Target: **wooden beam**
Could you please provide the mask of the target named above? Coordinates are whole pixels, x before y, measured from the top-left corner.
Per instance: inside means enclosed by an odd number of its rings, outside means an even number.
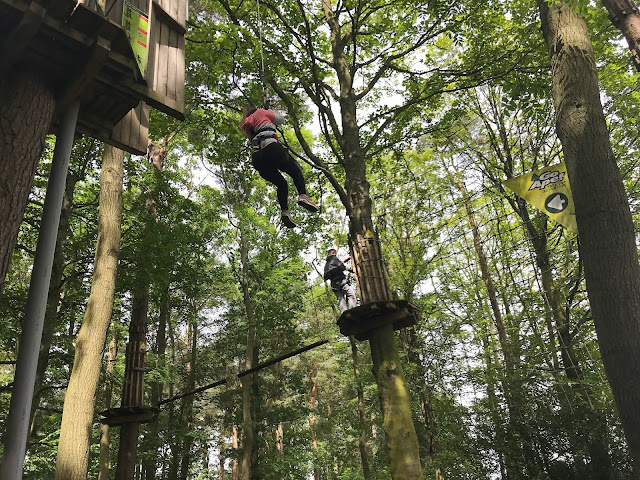
[[[82,68],[80,68],[66,89],[61,95],[58,101],[58,110],[63,111],[69,103],[80,96],[89,84],[95,81],[95,78],[104,65],[105,60],[111,50],[111,42],[105,38],[97,37],[91,51],[88,59]]]
[[[171,29],[177,32],[182,35],[186,34],[186,27],[178,22],[176,19],[163,9],[163,7],[155,0],[152,3],[154,12],[159,18],[162,22],[169,25]]]
[[[31,41],[37,33],[46,16],[47,11],[45,7],[33,1],[23,13],[21,20],[12,30],[2,44],[0,44],[0,59],[2,59],[0,66],[0,78],[2,78],[13,65],[19,60]]]

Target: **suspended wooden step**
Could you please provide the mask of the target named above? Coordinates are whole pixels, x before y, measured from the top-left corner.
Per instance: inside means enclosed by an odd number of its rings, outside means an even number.
[[[159,408],[144,406],[130,406],[126,407],[111,408],[100,413],[100,423],[112,426],[120,426],[127,423],[148,423],[156,421],[159,413]]]
[[[371,331],[388,324],[392,324],[395,331],[417,324],[420,316],[420,311],[416,306],[405,300],[393,300],[391,301],[382,301],[369,303],[346,311],[340,316],[337,323],[342,334],[346,336],[352,335],[358,340],[365,340],[369,339]]]

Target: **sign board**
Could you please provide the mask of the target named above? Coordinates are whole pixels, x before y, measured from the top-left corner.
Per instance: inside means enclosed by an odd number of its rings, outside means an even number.
[[[127,2],[124,2],[123,9],[123,14],[122,25],[128,37],[142,75],[145,76],[148,52],[148,42],[149,20],[148,15]]]
[[[535,171],[503,182],[506,187],[544,213],[573,232],[578,233],[575,215],[575,210],[566,169],[566,164],[562,163],[542,168]]]
[[[151,89],[156,93],[156,97],[162,104],[170,106],[172,111],[167,113],[180,119],[184,118],[185,48],[185,42],[187,7],[187,0],[120,0],[106,0],[105,9],[109,18],[124,27],[130,40],[134,53],[144,59],[144,63],[138,62],[142,75]],[[115,127],[108,142],[121,149],[136,154],[146,154],[148,139],[149,106],[140,101],[139,107],[131,110]],[[146,32],[146,42],[143,32]]]

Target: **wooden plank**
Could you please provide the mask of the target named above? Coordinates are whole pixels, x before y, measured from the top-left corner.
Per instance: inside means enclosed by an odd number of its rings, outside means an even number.
[[[177,91],[176,96],[176,100],[179,104],[184,106],[185,100],[185,72],[186,68],[185,61],[185,38],[183,35],[179,35],[178,39],[177,62],[177,67],[176,87]]]
[[[149,18],[149,50],[148,55],[147,70],[145,78],[147,82],[153,89],[155,84],[156,67],[157,45],[155,38],[157,34],[157,27],[158,23],[157,16],[157,9],[152,6]]]
[[[106,0],[105,16],[117,24],[121,26],[123,13],[124,0]]]
[[[178,22],[178,16],[179,0],[165,0],[167,4],[168,4],[166,9],[165,10],[171,17],[174,21]]]
[[[186,22],[188,11],[188,4],[187,0],[172,0],[178,4],[177,15],[177,20],[180,25],[185,26],[186,26]]]
[[[0,67],[0,77],[4,76],[11,66],[22,57],[23,53],[37,33],[46,16],[47,10],[43,7],[35,2],[30,2],[28,9],[24,12],[20,21],[11,31],[7,37],[0,46],[0,57],[2,60]]]
[[[171,15],[155,0],[153,0],[153,9],[158,11],[156,13],[163,23],[167,24],[173,29],[183,35],[186,33],[186,25],[183,20],[182,23]]]
[[[176,88],[177,74],[177,59],[178,39],[178,35],[176,31],[170,28],[169,33],[168,55],[167,64],[167,96],[172,99],[176,100],[177,96]]]
[[[162,95],[167,96],[168,70],[169,48],[169,27],[165,23],[161,23],[160,28],[160,37],[158,63],[159,67],[158,88],[153,90],[155,90]]]
[[[60,111],[65,111],[67,107],[74,99],[78,98],[89,84],[93,83],[96,76],[102,67],[107,56],[111,49],[111,43],[102,37],[98,37],[89,57],[83,68],[79,69],[72,81],[68,85],[66,89],[59,97],[57,108]]]

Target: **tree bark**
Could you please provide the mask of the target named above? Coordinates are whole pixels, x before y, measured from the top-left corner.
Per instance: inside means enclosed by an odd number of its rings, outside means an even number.
[[[640,71],[640,15],[637,4],[632,0],[602,0],[603,4],[609,13],[609,17],[613,25],[617,27],[623,34],[627,42],[628,47],[632,54],[632,60],[636,69]]]
[[[242,377],[242,399],[243,425],[241,470],[242,480],[250,480],[257,455],[257,449],[255,425],[255,420],[252,415],[253,411],[253,374]],[[256,318],[251,299],[249,287],[249,270],[248,247],[243,225],[240,225],[240,250],[242,273],[240,282],[247,319],[247,335],[245,369],[252,369],[254,362],[256,330]]]
[[[158,328],[156,334],[155,352],[161,365],[165,366],[166,342],[166,335],[167,321],[170,315],[171,309],[170,303],[169,288],[166,286],[160,300],[160,310],[158,320]],[[148,455],[146,461],[144,462],[145,480],[153,480],[156,478],[157,462],[157,446],[156,442],[159,435],[158,422],[154,422],[149,425],[149,436],[154,453]],[[159,382],[153,382],[151,386],[151,404],[155,406],[162,399],[163,385]]]
[[[357,345],[353,336],[349,336],[351,349],[354,373],[354,377],[356,384],[358,403],[358,416],[359,426],[358,447],[360,454],[364,480],[371,480],[371,470],[369,464],[369,459],[366,447],[366,424],[365,409],[364,394],[360,371]]]
[[[66,183],[52,267],[51,278],[43,327],[42,339],[40,344],[38,361],[34,386],[34,394],[31,407],[30,418],[30,436],[35,434],[35,415],[38,408],[43,391],[42,387],[49,360],[49,353],[56,330],[62,290],[65,259],[64,251],[69,231],[69,218],[73,209],[73,196],[77,182],[82,179],[80,175],[69,172],[66,179]],[[89,156],[85,155],[85,164]],[[85,171],[84,167],[80,170]]]
[[[148,265],[145,245],[143,247],[138,266],[137,285],[134,292],[126,355],[126,364],[123,385],[121,407],[134,406],[143,406],[144,390],[144,377],[146,350],[146,337],[149,300],[149,282],[147,273]],[[139,423],[133,422],[121,425],[116,474],[116,480],[130,480],[134,478],[136,465],[139,429]]]
[[[100,206],[98,221],[98,234],[93,279],[87,306],[76,344],[74,363],[65,398],[55,474],[55,480],[85,480],[87,471],[90,438],[96,392],[100,371],[103,349],[112,311],[120,245],[122,200],[123,152],[106,144],[101,175]]]
[[[344,157],[342,161],[345,173],[346,198],[341,198],[347,211],[352,250],[361,263],[356,265],[358,285],[362,304],[393,299],[379,239],[372,220],[372,203],[366,173],[365,150],[360,143],[360,131],[357,121],[357,102],[349,60],[345,52],[345,36],[330,0],[323,0],[322,4],[325,21],[329,27],[334,69],[338,77],[340,111],[343,129],[340,144]],[[387,325],[371,332],[369,343],[373,360],[373,371],[377,383],[391,467],[392,480],[417,480],[422,478],[418,441],[411,414],[410,401],[396,344],[392,325]]]
[[[190,361],[187,365],[188,376],[185,391],[191,391],[195,388],[196,380],[197,341],[198,333],[196,312],[192,312],[193,318],[189,326]],[[191,461],[191,451],[193,443],[193,437],[187,436],[183,441],[182,448],[180,478],[182,480],[187,480]],[[194,397],[191,395],[183,399],[182,410],[184,412],[182,416],[184,424],[189,428],[193,423],[193,405]]]
[[[109,355],[106,369],[107,377],[104,388],[103,399],[103,408],[106,410],[111,408],[113,385],[112,378],[115,368],[115,363],[117,359],[119,335],[119,329],[116,325],[113,330],[113,335],[109,345]],[[110,462],[110,449],[109,426],[105,424],[101,424],[100,430],[101,430],[98,480],[109,480]]]
[[[544,38],[551,58],[554,102],[556,111],[556,130],[562,144],[576,210],[576,218],[581,241],[580,250],[584,265],[587,288],[603,362],[605,368],[636,469],[640,469],[640,384],[637,380],[640,375],[640,266],[638,262],[634,228],[627,197],[610,143],[608,130],[601,103],[594,53],[585,20],[564,2],[558,2],[551,7],[543,0],[538,0]]]
[[[318,454],[318,446],[316,434],[316,412],[317,382],[315,378],[316,365],[313,361],[309,377],[311,382],[310,403],[310,426],[312,445],[313,457],[313,470],[314,480],[321,480],[321,466],[319,465]]]
[[[37,75],[25,72],[0,83],[0,226],[0,294],[3,290],[4,282],[19,231],[34,177],[55,108],[55,99],[52,91],[45,83],[46,79],[38,78]]]

